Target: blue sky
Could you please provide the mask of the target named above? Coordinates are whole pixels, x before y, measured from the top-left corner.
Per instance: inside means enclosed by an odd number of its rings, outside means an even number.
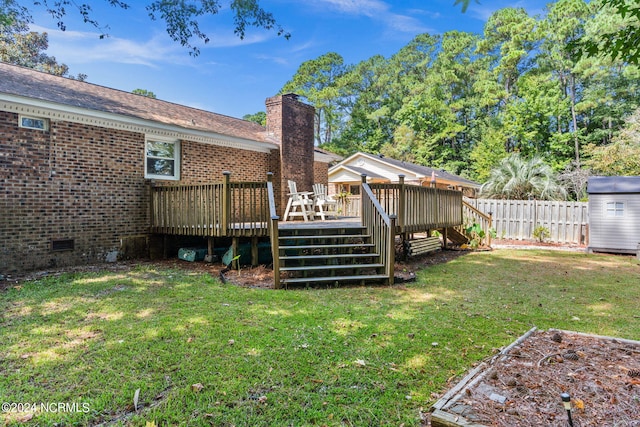
[[[262,6],[274,14],[278,22],[292,35],[288,41],[275,33],[251,28],[243,41],[233,35],[233,22],[227,7],[219,15],[203,20],[202,29],[212,38],[208,45],[199,45],[202,53],[197,57],[190,56],[187,49],[170,40],[161,22],[153,22],[148,17],[142,0],[131,1],[132,9],[120,10],[94,0],[94,18],[104,25],[109,25],[109,37],[101,40],[98,31],[71,14],[66,18],[67,30],[60,32],[51,18],[34,10],[34,30],[49,33],[49,53],[70,67],[71,74],[87,73],[89,82],[126,91],[138,88],[152,91],[161,99],[235,117],[264,110],[265,99],[276,94],[293,75],[302,63],[333,51],[343,56],[346,64],[355,64],[376,54],[390,57],[419,33],[441,34],[453,30],[481,33],[485,22],[492,12],[503,7],[524,7],[531,15],[542,14],[547,2],[538,0],[516,2],[504,0],[483,0],[480,4],[472,3],[466,13],[462,13],[459,6],[453,6],[454,0],[410,1],[386,0],[262,0]]]

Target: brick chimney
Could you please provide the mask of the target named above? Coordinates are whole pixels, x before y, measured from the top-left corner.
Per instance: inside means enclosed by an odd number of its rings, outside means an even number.
[[[280,167],[281,199],[279,210],[282,215],[288,199],[288,180],[296,181],[298,191],[311,191],[314,179],[314,129],[315,107],[299,102],[296,94],[286,94],[272,97],[266,100],[266,131],[280,142]]]

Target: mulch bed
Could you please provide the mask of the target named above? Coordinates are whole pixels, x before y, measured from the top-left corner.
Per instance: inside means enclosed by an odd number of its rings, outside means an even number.
[[[523,337],[512,346],[474,370],[435,405],[431,421],[433,426],[448,426],[469,424],[504,427],[519,426],[568,426],[568,416],[561,400],[561,393],[569,393],[572,405],[572,419],[575,427],[599,426],[640,427],[640,342],[562,331],[550,330],[546,331],[530,331],[530,335]]]

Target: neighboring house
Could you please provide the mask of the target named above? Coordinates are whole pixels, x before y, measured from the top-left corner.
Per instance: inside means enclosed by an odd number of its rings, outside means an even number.
[[[0,273],[111,260],[126,256],[126,248],[137,247],[148,237],[150,222],[149,185],[199,184],[222,181],[222,171],[231,171],[231,181],[266,181],[267,172],[273,172],[276,203],[281,214],[286,203],[286,183],[288,179],[297,180],[299,190],[311,190],[313,182],[327,182],[328,165],[335,158],[314,148],[313,137],[314,108],[298,101],[293,93],[266,99],[267,128],[254,123],[172,103],[11,65],[0,62]]]
[[[435,185],[439,188],[455,189],[463,191],[466,196],[472,197],[480,187],[480,184],[445,171],[385,157],[381,155],[376,155],[358,152],[343,160],[329,169],[329,176],[330,192],[335,193],[347,192],[353,194],[358,194],[362,174],[366,174],[368,183],[394,183],[399,181],[398,175],[405,175],[405,183],[424,186],[430,186],[435,178]]]
[[[603,177],[589,177],[587,185],[587,191],[589,199],[589,252],[636,253],[640,250],[640,176],[627,176]]]

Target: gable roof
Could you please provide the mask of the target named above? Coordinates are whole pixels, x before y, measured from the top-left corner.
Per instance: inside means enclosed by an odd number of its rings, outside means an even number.
[[[268,135],[265,128],[256,123],[127,92],[76,80],[57,76],[31,69],[0,62],[0,100],[29,104],[35,102],[44,107],[83,113],[93,112],[113,117],[117,116],[122,120],[132,120],[143,121],[150,125],[154,123],[160,124],[183,131],[227,136],[241,140],[262,143],[277,149],[277,141]]]
[[[364,174],[367,178],[380,179],[387,179],[383,176],[371,171],[364,168],[351,165],[343,164],[339,164],[330,169],[332,173],[333,173],[339,170],[344,170],[350,172],[355,175],[360,176]]]
[[[371,162],[388,165],[397,170],[406,172],[419,178],[430,179],[433,172],[437,179],[458,183],[461,186],[473,188],[479,188],[480,184],[462,177],[452,174],[441,169],[437,169],[408,162],[362,152],[358,152],[349,157],[330,169],[330,173],[342,166],[354,170],[362,171],[369,176],[378,176],[380,175],[368,170],[366,164],[361,166],[354,165],[354,163],[359,157],[363,157],[367,159]]]
[[[640,193],[640,176],[593,176],[588,178],[587,187],[587,193],[590,194],[625,193]]]

